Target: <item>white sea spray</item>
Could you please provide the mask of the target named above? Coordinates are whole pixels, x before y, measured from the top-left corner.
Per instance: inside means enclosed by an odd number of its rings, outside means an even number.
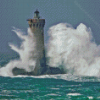
[[[20,58],[17,60],[12,60],[5,66],[1,68],[0,69],[0,75],[3,76],[13,76],[12,69],[15,68],[15,67],[24,69],[29,72],[34,70],[34,68],[35,68],[38,57],[37,56],[37,60],[34,56],[38,55],[39,54],[35,51],[38,51],[34,49],[36,49],[35,47],[36,45],[34,39],[35,41],[34,37],[35,38],[33,33],[31,31],[29,27],[28,30],[28,35],[24,35],[22,31],[18,29],[14,28],[14,30],[13,30],[22,41],[21,45],[22,46],[18,47],[16,45],[9,43],[9,45],[11,48],[13,50],[19,54]]]
[[[100,45],[97,45],[94,40],[92,34],[91,29],[86,27],[82,22],[75,30],[71,25],[70,25],[66,23],[62,23],[55,25],[50,28],[48,32],[50,37],[48,44],[48,48],[47,57],[49,58],[49,62],[48,65],[54,67],[63,67],[66,71],[66,73],[70,73],[76,75],[96,76],[100,76]]]
[[[45,57],[49,58],[49,60],[47,64],[48,65],[52,67],[58,67],[64,69],[66,73],[66,75],[63,76],[63,74],[61,77],[65,78],[67,74],[71,75],[91,76],[100,76],[100,45],[98,45],[96,44],[92,35],[92,32],[90,28],[87,28],[82,22],[75,30],[70,24],[64,23],[60,23],[51,27],[50,28],[48,32],[50,37],[47,45],[48,49],[47,50],[47,56]],[[11,48],[11,49],[15,51],[19,54],[20,58],[17,60],[11,60],[8,64],[1,68],[0,69],[0,75],[3,76],[13,76],[12,69],[16,67],[19,68],[25,69],[28,72],[33,71],[36,66],[37,62],[39,63],[40,56],[39,51],[39,49],[41,54],[41,49],[36,47],[37,43],[33,33],[31,31],[29,27],[28,30],[28,35],[24,35],[20,30],[15,28],[14,30],[13,30],[22,41],[20,48],[15,45],[10,43],[9,45]],[[56,77],[55,75],[54,77]]]

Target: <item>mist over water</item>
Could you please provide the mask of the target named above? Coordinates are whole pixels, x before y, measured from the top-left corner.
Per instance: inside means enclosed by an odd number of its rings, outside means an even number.
[[[48,65],[52,67],[56,67],[63,68],[67,74],[87,76],[100,76],[100,45],[97,45],[94,40],[92,34],[91,29],[86,27],[85,25],[81,23],[75,30],[71,25],[70,25],[66,23],[61,23],[50,27],[48,32],[50,37],[48,42],[47,55],[46,55],[49,60],[47,64]],[[20,59],[18,60],[14,60],[10,61],[7,65],[1,68],[0,69],[0,75],[3,76],[13,76],[12,69],[16,67],[18,68],[22,68],[29,72],[34,70],[35,67],[37,62],[39,63],[39,58],[41,54],[39,54],[39,52],[41,53],[41,49],[36,48],[36,44],[37,45],[35,40],[36,40],[33,33],[31,31],[29,27],[28,30],[28,35],[23,35],[23,34],[19,29],[15,29],[15,27],[13,31],[14,31],[20,39],[24,40],[23,41],[20,47],[18,47],[15,45],[10,43],[9,46],[10,46],[12,50],[16,51],[20,56]]]

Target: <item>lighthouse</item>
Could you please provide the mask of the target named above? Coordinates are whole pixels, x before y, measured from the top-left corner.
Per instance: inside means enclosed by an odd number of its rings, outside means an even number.
[[[32,70],[29,72],[28,72],[23,68],[16,68],[18,67],[13,68],[12,72],[14,76],[15,75],[34,75],[38,76],[36,75],[52,74],[64,74],[65,72],[64,70],[58,67],[51,67],[47,65],[46,64],[45,52],[44,39],[44,31],[45,19],[40,19],[39,12],[37,9],[34,13],[34,15],[33,19],[29,19],[27,20],[31,31],[33,35],[33,37],[32,37],[35,44],[35,45],[34,49],[32,53],[33,55],[32,57],[33,61],[36,61],[36,63],[34,67],[34,70]]]
[[[34,37],[34,42],[36,43],[35,46],[35,50],[37,50],[33,52],[35,52],[34,58],[32,58],[36,60],[36,65],[33,73],[34,75],[38,75],[43,74],[46,69],[46,65],[45,54],[44,39],[44,31],[45,19],[40,19],[39,12],[37,9],[34,13],[34,15],[33,19],[29,19],[27,20],[30,28],[32,32]]]

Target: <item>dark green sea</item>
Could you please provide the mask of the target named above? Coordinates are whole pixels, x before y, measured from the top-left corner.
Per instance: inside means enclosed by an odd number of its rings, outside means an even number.
[[[27,76],[21,77],[22,76],[16,77],[0,77],[0,99],[3,100],[100,100],[100,78],[92,77],[83,77],[83,80],[82,77],[77,77],[71,80],[70,77],[68,80],[60,79],[58,78],[61,78],[60,75],[53,75],[54,76],[44,75],[46,76],[30,77],[25,77]],[[62,76],[64,77],[64,75],[61,75]],[[68,74],[67,78],[69,76]],[[66,78],[66,75],[65,76]]]
[[[100,77],[86,77],[76,76],[64,74],[62,75],[52,75],[34,76],[19,76],[13,77],[15,76],[8,77],[0,76],[0,100],[100,100]],[[1,59],[0,66],[5,66],[11,59],[10,57],[8,60],[9,55],[5,57],[3,56],[5,55],[0,55]],[[12,57],[12,59],[15,59],[17,57]]]

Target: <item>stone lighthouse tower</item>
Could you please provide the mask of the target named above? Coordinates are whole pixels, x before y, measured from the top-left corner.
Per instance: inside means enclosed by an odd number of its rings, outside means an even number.
[[[33,35],[32,37],[35,44],[34,50],[31,52],[30,59],[34,59],[32,60],[36,62],[35,63],[34,66],[29,66],[31,70],[32,71],[28,72],[24,69],[22,68],[16,68],[18,67],[13,68],[12,72],[14,76],[15,75],[36,75],[51,74],[61,74],[65,73],[63,69],[51,67],[47,65],[46,64],[45,52],[44,41],[44,31],[45,19],[40,19],[39,12],[37,9],[34,13],[34,15],[33,19],[29,19],[27,20],[31,31]]]
[[[34,38],[34,42],[36,43],[35,46],[35,50],[33,56],[34,54],[34,58],[32,59],[36,60],[36,64],[35,68],[33,72],[34,75],[39,75],[44,74],[44,73],[46,70],[46,62],[45,58],[44,43],[44,31],[45,19],[40,19],[39,12],[37,9],[34,13],[34,15],[33,19],[29,19],[27,20],[30,28],[33,34]]]

